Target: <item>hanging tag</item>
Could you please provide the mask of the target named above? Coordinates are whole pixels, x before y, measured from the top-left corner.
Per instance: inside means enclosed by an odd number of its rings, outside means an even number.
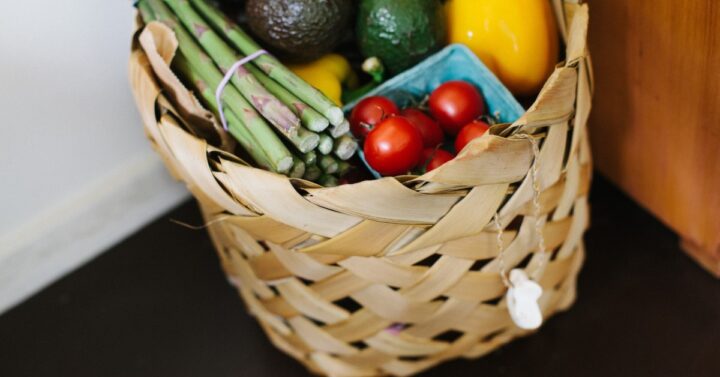
[[[529,279],[525,272],[521,269],[512,269],[509,274],[509,278],[511,285],[508,290],[506,295],[506,299],[510,315],[514,323],[520,328],[528,330],[539,328],[542,323],[542,313],[539,306],[538,301],[542,294],[542,287],[534,281]]]

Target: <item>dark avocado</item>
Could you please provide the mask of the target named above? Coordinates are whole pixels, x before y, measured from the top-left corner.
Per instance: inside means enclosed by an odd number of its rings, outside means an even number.
[[[359,47],[365,57],[378,57],[390,73],[394,74],[408,68],[439,49],[446,43],[446,32],[445,17],[441,1],[437,0],[361,0],[356,29]]]
[[[349,0],[248,0],[246,4],[246,12],[250,28],[255,35],[262,41],[264,46],[288,61],[301,62],[313,60],[331,51],[349,32],[350,17],[353,12],[353,2]]]

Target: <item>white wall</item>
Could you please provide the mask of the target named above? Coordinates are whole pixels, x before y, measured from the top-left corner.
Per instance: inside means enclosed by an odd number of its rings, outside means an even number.
[[[133,103],[127,77],[127,61],[134,18],[134,11],[129,0],[41,0],[37,1],[4,1],[0,19],[0,313],[7,306],[94,255],[184,197],[184,190],[166,175],[144,137],[139,117]],[[58,236],[64,234],[61,245],[43,243]],[[8,292],[10,283],[25,293]],[[117,210],[109,219],[109,208]],[[42,269],[44,276],[32,276]],[[95,239],[88,244],[81,244],[89,239]]]

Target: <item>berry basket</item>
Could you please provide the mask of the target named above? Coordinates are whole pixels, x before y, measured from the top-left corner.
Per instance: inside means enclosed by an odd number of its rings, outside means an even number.
[[[466,47],[461,44],[452,44],[408,70],[394,77],[368,93],[365,96],[381,95],[389,98],[402,107],[423,101],[425,96],[443,83],[452,80],[458,80],[471,83],[481,91],[487,111],[498,123],[509,123],[519,118],[524,112],[522,107],[513,96],[481,61]],[[377,178],[382,177],[370,167],[365,160],[363,152],[359,151],[360,156],[368,169]],[[361,99],[348,103],[344,108],[345,112],[349,113]]]
[[[497,124],[484,136],[473,141],[454,160],[422,176],[389,177],[329,188],[254,168],[229,152],[233,142],[212,117],[179,82],[168,66],[177,45],[171,32],[151,24],[137,31],[130,60],[130,74],[133,91],[149,140],[175,178],[183,181],[197,200],[225,272],[274,345],[304,364],[314,373],[332,376],[412,375],[451,358],[477,358],[530,331],[515,326],[507,310],[505,270],[522,269],[544,289],[538,302],[544,318],[569,307],[574,300],[576,280],[584,255],[582,236],[589,223],[587,198],[592,168],[586,126],[592,94],[592,74],[586,44],[588,6],[553,0],[566,47],[565,60],[557,66],[532,106],[525,112],[511,103],[505,105],[523,113],[513,123]]]

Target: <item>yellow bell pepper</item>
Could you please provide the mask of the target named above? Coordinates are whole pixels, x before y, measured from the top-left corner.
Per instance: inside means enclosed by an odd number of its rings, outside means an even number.
[[[558,58],[558,32],[549,0],[449,0],[446,5],[449,43],[464,43],[476,54],[515,95],[524,96],[536,94],[553,70]]]
[[[288,67],[296,74],[311,85],[319,90],[335,103],[340,106],[342,105],[341,97],[343,84],[350,87],[356,86],[357,79],[347,60],[343,56],[332,53],[326,55],[312,62],[299,65],[289,65]]]

